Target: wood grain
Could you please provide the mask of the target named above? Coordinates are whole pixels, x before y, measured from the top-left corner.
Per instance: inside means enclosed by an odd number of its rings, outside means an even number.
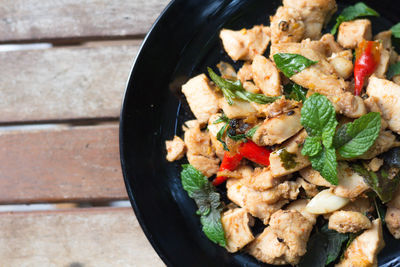
[[[147,32],[152,24],[170,0],[134,0],[130,1],[122,0],[115,0],[111,1],[107,0],[0,0],[0,42],[6,43],[21,42],[52,41],[50,42],[80,40],[129,37],[143,35]]]
[[[103,117],[118,118],[123,94],[133,61],[138,49],[140,41],[136,41],[133,45],[118,45],[72,48],[57,48],[42,50],[5,52],[0,53],[0,123],[47,120],[89,119]]]
[[[1,164],[0,173],[0,204],[51,202],[94,201],[101,201],[127,199],[120,166],[118,140],[118,124],[93,126],[52,128],[40,130],[0,131],[0,160]]]
[[[0,266],[66,266],[70,267],[111,266],[164,266],[159,258],[145,237],[135,217],[131,208],[118,208],[98,209],[93,208],[81,210],[77,209],[64,212],[57,211],[45,212],[0,213]]]

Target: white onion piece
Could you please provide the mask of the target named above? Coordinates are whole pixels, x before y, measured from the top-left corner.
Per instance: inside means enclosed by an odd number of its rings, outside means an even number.
[[[348,204],[350,200],[347,198],[340,197],[333,194],[330,189],[327,189],[322,191],[312,198],[310,202],[308,203],[306,207],[306,211],[307,211],[314,214],[323,214],[330,213],[334,211],[338,210]]]

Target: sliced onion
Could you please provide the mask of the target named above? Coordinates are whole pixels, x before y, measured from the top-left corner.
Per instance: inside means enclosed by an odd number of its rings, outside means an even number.
[[[330,213],[334,211],[338,210],[348,204],[350,200],[347,198],[340,197],[333,194],[330,189],[327,189],[322,191],[315,196],[311,200],[307,205],[306,207],[306,211],[307,211],[314,214],[323,214]]]

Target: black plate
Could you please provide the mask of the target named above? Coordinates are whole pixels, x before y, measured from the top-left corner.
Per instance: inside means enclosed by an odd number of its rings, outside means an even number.
[[[182,133],[181,126],[184,121],[193,117],[180,92],[180,87],[188,78],[205,71],[207,66],[213,66],[221,60],[230,61],[221,49],[221,44],[218,38],[219,30],[223,27],[234,29],[239,29],[257,24],[269,25],[269,15],[274,14],[281,1],[256,0],[177,0],[171,2],[159,18],[147,36],[133,67],[125,95],[121,116],[120,131],[120,144],[122,168],[128,193],[137,217],[147,237],[163,261],[169,266],[257,266],[264,265],[244,253],[229,254],[222,248],[209,241],[202,233],[194,202],[188,197],[182,188],[179,177],[180,163],[168,163],[165,159],[164,141]],[[374,32],[389,28],[393,24],[400,20],[400,5],[394,4],[392,0],[364,1],[377,10],[383,17],[373,20]],[[380,264],[386,266],[400,266],[400,241],[395,241],[385,229],[386,247],[379,256]],[[347,5],[356,2],[346,1]]]

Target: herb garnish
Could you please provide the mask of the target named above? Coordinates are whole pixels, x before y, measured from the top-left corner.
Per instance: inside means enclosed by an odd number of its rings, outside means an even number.
[[[289,78],[294,75],[300,72],[308,67],[317,63],[319,62],[317,61],[313,61],[303,56],[298,54],[282,53],[278,53],[273,55],[274,61],[277,67],[283,74]]]
[[[400,23],[397,23],[397,24],[391,27],[392,35],[396,38],[400,38]]]
[[[279,156],[284,168],[287,170],[288,170],[292,169],[296,167],[297,163],[295,160],[296,158],[296,154],[288,152],[286,149],[282,149],[278,151]]]
[[[304,102],[306,100],[306,96],[308,91],[307,89],[297,84],[293,83],[288,83],[288,84],[284,86],[284,92],[287,99],[292,99],[292,100]]]
[[[379,13],[374,10],[366,5],[366,4],[362,2],[358,2],[358,3],[352,6],[350,6],[344,9],[340,15],[336,18],[336,23],[332,29],[331,32],[332,35],[335,35],[341,23],[346,21],[350,21],[360,17],[369,16],[374,16],[378,17]]]
[[[387,75],[387,79],[391,79],[395,76],[400,74],[400,62],[397,62],[397,63],[390,65],[387,72],[386,77]]]
[[[183,187],[190,197],[196,202],[198,209],[197,214],[201,216],[200,219],[202,225],[202,229],[205,234],[210,240],[219,245],[225,247],[226,243],[225,235],[221,221],[221,216],[222,206],[220,202],[220,195],[216,192],[214,187],[202,173],[189,164],[182,165],[181,179]]]

